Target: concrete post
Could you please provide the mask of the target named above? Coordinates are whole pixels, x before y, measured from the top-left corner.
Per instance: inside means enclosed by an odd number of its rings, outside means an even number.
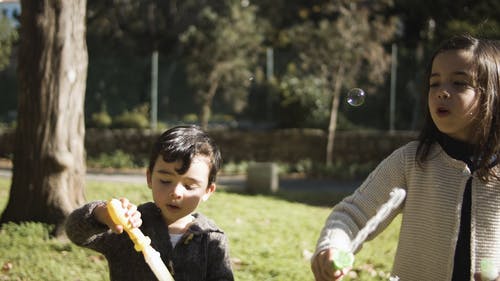
[[[246,186],[247,190],[251,193],[274,193],[278,191],[279,185],[278,172],[278,168],[276,164],[271,162],[261,162],[259,163],[253,163],[249,164],[247,171],[247,175]]]

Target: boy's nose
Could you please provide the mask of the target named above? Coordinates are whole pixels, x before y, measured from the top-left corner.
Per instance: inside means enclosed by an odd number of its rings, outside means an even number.
[[[180,198],[182,194],[182,191],[184,187],[180,183],[176,185],[175,185],[171,191],[170,196],[170,197],[175,198]]]

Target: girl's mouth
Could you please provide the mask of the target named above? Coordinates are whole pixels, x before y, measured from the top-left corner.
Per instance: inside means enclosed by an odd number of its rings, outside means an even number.
[[[443,107],[439,107],[436,111],[436,114],[441,117],[445,116],[450,114],[449,110],[447,110],[447,109]]]

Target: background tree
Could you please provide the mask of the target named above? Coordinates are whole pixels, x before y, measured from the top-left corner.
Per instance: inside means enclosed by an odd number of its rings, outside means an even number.
[[[10,62],[12,46],[17,38],[17,31],[13,25],[9,21],[6,17],[0,15],[0,70],[4,69]]]
[[[292,26],[282,33],[282,42],[292,46],[298,54],[297,67],[293,76],[302,77],[315,77],[320,80],[314,90],[331,97],[331,105],[328,129],[328,138],[326,152],[326,165],[332,164],[333,150],[341,90],[351,88],[358,83],[366,86],[382,84],[385,80],[385,74],[390,64],[390,59],[384,48],[384,44],[390,40],[394,33],[394,21],[376,15],[377,10],[386,9],[388,4],[384,1],[366,3],[362,1],[338,1],[334,4],[327,3],[300,8],[298,13],[303,19],[302,23]],[[313,95],[318,93],[295,92],[300,95]]]
[[[3,121],[7,123],[14,123],[15,115],[16,96],[13,94],[15,86],[15,70],[16,66],[15,61],[11,58],[15,56],[14,50],[17,42],[18,34],[17,29],[6,16],[0,15],[0,88],[2,92],[0,95],[0,123]]]
[[[90,59],[86,105],[88,118],[88,112],[97,109],[102,112],[107,110],[114,116],[124,114],[127,109],[140,107],[145,104],[149,106],[150,102],[151,72],[151,54],[158,50],[161,66],[159,70],[160,74],[167,72],[166,69],[176,69],[175,57],[176,53],[174,48],[177,37],[179,26],[177,20],[179,11],[176,6],[176,1],[160,0],[129,1],[123,0],[109,0],[103,1],[89,0],[88,5],[87,27],[88,31],[87,38]],[[165,84],[165,77],[160,77],[160,88]],[[150,112],[145,112],[147,117]],[[158,95],[160,99],[165,97]]]
[[[180,40],[185,58],[188,83],[195,89],[198,102],[201,108],[199,117],[201,126],[206,129],[211,115],[212,103],[217,92],[223,89],[225,102],[236,112],[241,112],[246,104],[247,92],[253,78],[253,72],[263,38],[258,31],[259,25],[255,18],[253,7],[244,5],[239,1],[226,1],[225,9],[220,9],[221,1],[215,1],[219,7],[208,5],[201,8],[195,15],[195,22],[187,28],[185,32],[180,35]]]
[[[62,1],[39,1],[21,0],[21,23],[18,72],[19,84],[18,114],[13,163],[13,173],[9,201],[0,219],[1,223],[7,222],[36,221],[55,225],[54,234],[62,234],[65,219],[70,212],[84,201],[85,160],[84,151],[84,126],[83,109],[88,60],[85,39],[85,22],[86,0]]]
[[[113,118],[127,109],[135,108],[149,102],[150,66],[153,43],[157,44],[159,53],[159,87],[158,96],[160,120],[167,123],[185,122],[184,116],[200,110],[199,100],[195,94],[200,89],[197,83],[188,83],[188,79],[198,75],[187,68],[190,47],[178,42],[181,34],[186,34],[188,27],[193,26],[209,34],[212,30],[200,25],[200,10],[209,5],[218,17],[225,18],[230,16],[230,4],[247,6],[246,12],[252,11],[258,26],[257,34],[264,38],[260,47],[272,47],[274,51],[274,80],[260,79],[257,71],[248,94],[238,90],[232,103],[228,98],[234,95],[231,87],[219,87],[210,108],[216,114],[229,114],[251,128],[256,122],[264,121],[271,127],[315,127],[327,130],[329,116],[323,101],[316,103],[314,95],[287,100],[294,89],[288,81],[294,77],[299,79],[299,86],[306,90],[324,83],[314,83],[316,75],[302,70],[306,60],[299,56],[301,48],[314,49],[314,40],[303,45],[290,44],[289,30],[305,24],[315,26],[322,20],[335,21],[340,15],[327,7],[338,5],[339,1],[267,0],[239,1],[235,0],[184,0],[149,0],[139,1],[117,0],[88,0],[87,37],[90,59],[85,108],[87,118],[105,108]],[[352,1],[354,7],[363,7],[369,9],[369,20],[394,17],[402,23],[401,35],[387,43],[396,43],[398,47],[398,64],[395,130],[417,130],[421,118],[423,74],[429,54],[441,40],[453,34],[467,31],[475,35],[499,38],[500,2],[493,0],[458,0],[453,6],[446,0],[395,0],[393,7],[384,1]],[[386,72],[385,82],[371,89],[363,107],[354,109],[339,103],[338,129],[353,128],[349,124],[362,128],[388,130],[388,113],[383,112],[389,102],[389,77]],[[0,122],[12,123],[16,108],[17,86],[14,70],[17,66],[13,64],[0,73]],[[259,49],[257,66],[264,69],[265,57]],[[366,79],[360,76],[354,84],[364,87]],[[233,106],[246,104],[244,112],[238,113]],[[332,91],[325,88],[324,93],[326,102]],[[288,65],[295,65],[295,74],[289,71]],[[366,16],[362,13],[354,13],[353,18]],[[274,97],[272,106],[268,106],[270,96]],[[249,82],[245,79],[238,82],[245,85]],[[343,85],[340,93],[348,92]],[[208,71],[203,70],[206,81]],[[388,44],[384,44],[384,48],[389,51]],[[205,44],[213,44],[208,39]]]
[[[212,0],[196,1],[170,1],[148,0],[136,2],[121,0],[97,1],[91,0],[89,4],[88,26],[89,30],[89,40],[98,44],[89,43],[91,58],[95,57],[89,68],[90,93],[89,106],[95,107],[95,103],[116,112],[115,107],[122,105],[134,94],[125,94],[132,91],[140,102],[148,102],[147,90],[149,81],[146,77],[149,72],[145,66],[146,58],[156,48],[160,54],[159,85],[159,101],[161,114],[176,112],[180,109],[191,110],[201,107],[206,113],[199,116],[210,116],[213,98],[205,99],[208,95],[200,94],[209,91],[204,87],[210,78],[207,69],[217,60],[225,60],[212,75],[215,87],[210,88],[225,94],[216,99],[229,108],[230,112],[240,112],[244,106],[252,71],[250,67],[258,54],[255,49],[260,42],[256,32],[257,28],[253,8],[243,9],[241,2],[233,0],[217,1]],[[117,76],[126,68],[133,74],[124,79]],[[111,98],[119,100],[109,105],[104,101]],[[109,44],[115,47],[113,53],[109,53]],[[196,32],[200,32],[202,38],[197,37]],[[124,67],[117,67],[118,63]]]

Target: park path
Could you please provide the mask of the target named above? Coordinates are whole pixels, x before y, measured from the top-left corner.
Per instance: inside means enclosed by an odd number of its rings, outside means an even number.
[[[280,190],[301,191],[330,191],[334,190],[349,193],[361,184],[361,180],[344,181],[328,179],[312,179],[300,177],[288,177],[287,176],[279,178],[279,186]],[[93,171],[89,171],[86,176],[86,180],[110,182],[146,184],[145,174],[142,172],[118,173],[114,173]],[[217,181],[218,185],[223,188],[236,191],[242,191],[245,189],[246,179],[246,175],[219,175]],[[0,177],[10,178],[12,173],[10,168],[0,167]]]

